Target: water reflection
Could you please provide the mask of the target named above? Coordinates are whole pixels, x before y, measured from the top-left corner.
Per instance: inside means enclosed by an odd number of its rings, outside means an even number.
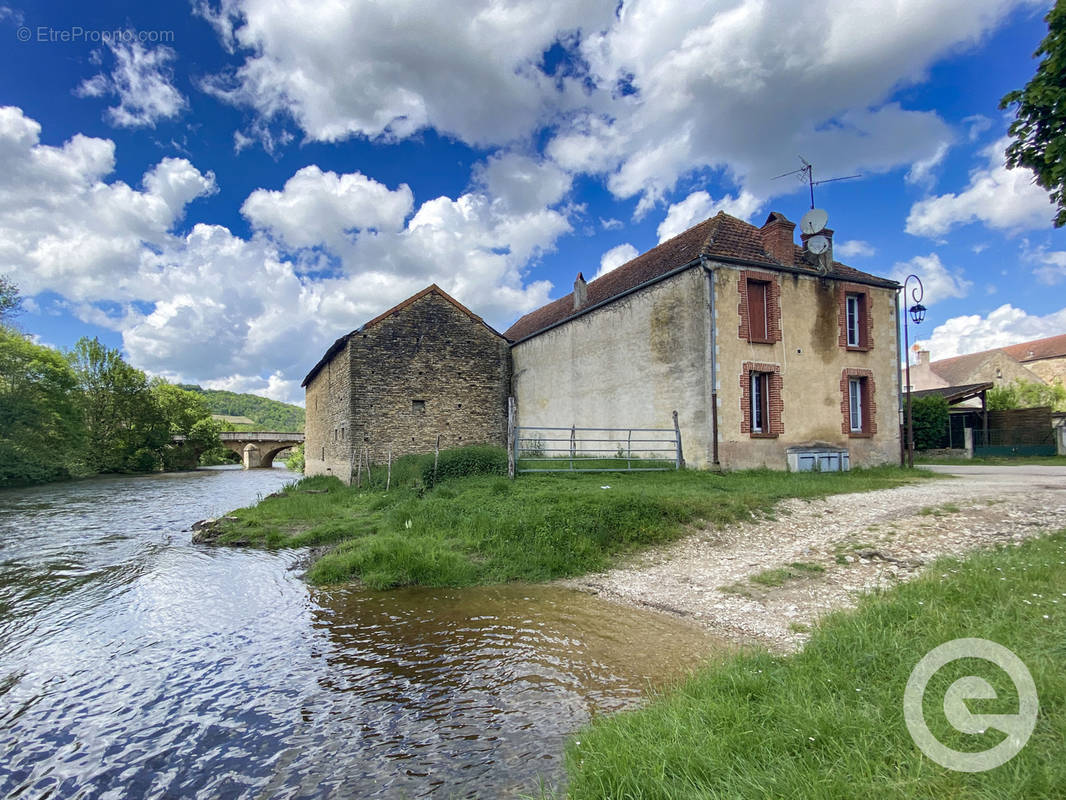
[[[212,470],[177,476],[107,479],[0,494],[0,797],[500,797],[560,777],[562,738],[594,715],[634,703],[648,684],[677,674],[719,644],[687,626],[554,587],[513,585],[465,590],[410,590],[376,594],[352,588],[310,590],[298,576],[301,554],[203,548],[190,544],[190,522],[251,502],[292,478],[283,471]]]

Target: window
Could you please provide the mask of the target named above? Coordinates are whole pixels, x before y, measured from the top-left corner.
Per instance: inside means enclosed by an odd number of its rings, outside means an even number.
[[[769,341],[767,300],[768,296],[768,283],[748,280],[749,340],[754,341]]]
[[[852,347],[863,347],[862,335],[864,326],[864,296],[857,294],[847,294],[846,302],[847,346]]]
[[[871,293],[866,287],[855,284],[839,284],[838,291],[839,346],[846,349],[867,351],[873,349],[873,330],[871,316]]]
[[[425,412],[425,400],[412,400],[412,412],[424,414]]]
[[[751,433],[768,433],[768,411],[767,407],[768,389],[768,373],[752,372],[750,378],[750,391]]]
[[[860,433],[864,432],[863,416],[864,416],[863,401],[865,390],[863,378],[849,378],[850,431],[854,433]]]

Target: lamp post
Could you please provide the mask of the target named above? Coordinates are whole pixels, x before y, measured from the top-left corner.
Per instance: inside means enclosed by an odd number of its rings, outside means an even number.
[[[914,447],[913,432],[909,346],[908,313],[915,325],[919,325],[924,319],[926,309],[921,303],[924,293],[924,287],[917,275],[911,274],[904,280],[903,291],[905,302],[907,295],[907,287],[912,279],[916,282],[916,286],[910,290],[913,303],[904,316],[906,376],[907,390],[906,410],[907,418],[907,428],[906,432],[907,444],[907,468],[913,468],[913,451]]]

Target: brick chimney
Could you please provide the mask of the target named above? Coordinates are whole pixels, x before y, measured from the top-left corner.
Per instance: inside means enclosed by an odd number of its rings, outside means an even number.
[[[795,224],[778,212],[772,212],[760,230],[763,249],[774,259],[787,266],[792,266],[794,262],[794,234]]]
[[[573,299],[573,303],[575,311],[587,304],[588,300],[587,284],[581,272],[579,272],[574,282]]]

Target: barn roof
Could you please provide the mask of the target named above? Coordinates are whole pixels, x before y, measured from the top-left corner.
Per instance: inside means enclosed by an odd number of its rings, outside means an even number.
[[[720,211],[717,215],[700,223],[589,283],[587,287],[587,302],[575,312],[572,292],[527,314],[514,323],[503,335],[514,342],[528,338],[569,319],[579,316],[594,308],[677,271],[698,264],[701,255],[757,267],[818,275],[817,270],[806,261],[804,249],[793,244],[792,259],[778,260],[765,249],[760,228]],[[898,283],[866,273],[834,261],[828,277],[894,289]],[[788,223],[783,216],[774,211],[769,218]]]
[[[1020,362],[1026,362],[1066,356],[1066,333],[1041,339],[1017,344],[1002,348],[1003,351]]]
[[[357,333],[361,333],[385,319],[405,309],[420,299],[432,293],[436,294],[453,305],[460,311],[476,322],[481,324],[497,337],[502,335],[491,327],[480,317],[475,314],[434,283],[419,292],[406,299],[347,334],[339,338],[335,341],[302,381],[301,386],[306,387],[318,372],[343,348],[349,339]]]

